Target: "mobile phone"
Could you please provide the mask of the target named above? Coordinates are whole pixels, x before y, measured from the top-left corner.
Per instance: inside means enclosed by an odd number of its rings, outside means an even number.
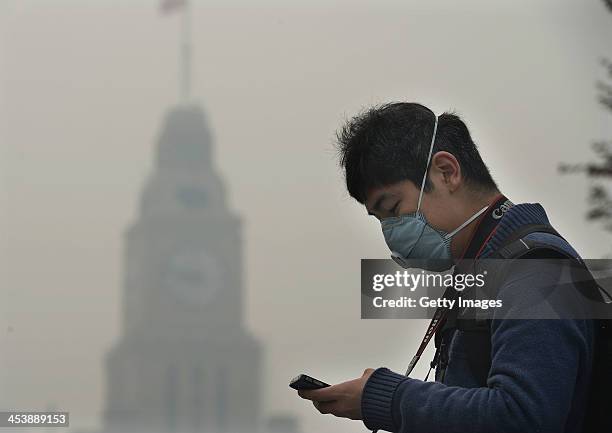
[[[330,386],[330,385],[324,382],[317,379],[311,377],[305,374],[300,374],[291,380],[289,386],[294,389],[299,390],[308,390],[324,388]]]

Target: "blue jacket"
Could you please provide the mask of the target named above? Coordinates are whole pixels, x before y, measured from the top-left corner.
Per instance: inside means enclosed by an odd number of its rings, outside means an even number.
[[[448,365],[442,382],[425,382],[396,373],[386,368],[377,368],[366,383],[362,398],[362,414],[365,427],[403,433],[486,433],[508,432],[580,433],[585,411],[593,356],[594,336],[593,322],[588,320],[494,320],[490,320],[490,333],[478,333],[455,330],[450,341]],[[522,225],[533,223],[549,223],[544,210],[539,204],[523,204],[512,207],[502,218],[494,234],[479,257],[485,257],[497,249],[508,235]],[[500,295],[511,294],[528,300],[531,287],[542,287],[542,281],[555,281],[556,275],[534,269],[509,277],[500,288]],[[558,246],[576,256],[574,249],[559,237],[545,233],[532,233],[529,238]],[[484,343],[490,344],[491,352],[480,350]],[[482,338],[491,339],[483,343]]]

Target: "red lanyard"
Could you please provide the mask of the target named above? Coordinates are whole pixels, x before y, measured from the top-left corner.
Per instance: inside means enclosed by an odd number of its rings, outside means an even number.
[[[437,308],[418,349],[416,353],[411,360],[406,371],[405,375],[409,376],[412,371],[429,343],[436,332],[444,322],[450,310],[448,307],[440,307]]]

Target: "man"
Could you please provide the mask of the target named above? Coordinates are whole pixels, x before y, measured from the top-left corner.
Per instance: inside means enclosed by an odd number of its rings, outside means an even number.
[[[490,320],[486,332],[469,332],[446,326],[436,333],[440,354],[436,362],[436,382],[426,382],[396,373],[386,368],[368,369],[359,378],[318,390],[298,391],[301,397],[312,400],[319,412],[363,421],[367,428],[406,433],[451,432],[581,432],[584,417],[591,373],[594,339],[593,322],[586,320]],[[527,224],[550,226],[545,212],[539,204],[513,204],[500,193],[463,122],[457,115],[445,113],[438,117],[426,107],[413,103],[394,103],[373,108],[349,121],[338,135],[340,158],[349,194],[365,206],[368,213],[381,221],[383,234],[395,258],[442,259],[485,258],[500,248],[508,238]],[[512,275],[505,280],[499,292],[529,299],[531,287],[554,283],[559,276],[527,267],[520,275]],[[528,235],[557,246],[571,255],[578,256],[564,238],[543,232]]]

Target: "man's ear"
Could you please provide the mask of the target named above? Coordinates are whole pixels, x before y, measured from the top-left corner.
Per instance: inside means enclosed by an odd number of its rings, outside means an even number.
[[[446,187],[451,193],[457,190],[461,184],[462,178],[461,168],[459,163],[455,156],[448,152],[444,151],[439,151],[432,156],[430,171],[431,174],[435,173],[442,185]]]

